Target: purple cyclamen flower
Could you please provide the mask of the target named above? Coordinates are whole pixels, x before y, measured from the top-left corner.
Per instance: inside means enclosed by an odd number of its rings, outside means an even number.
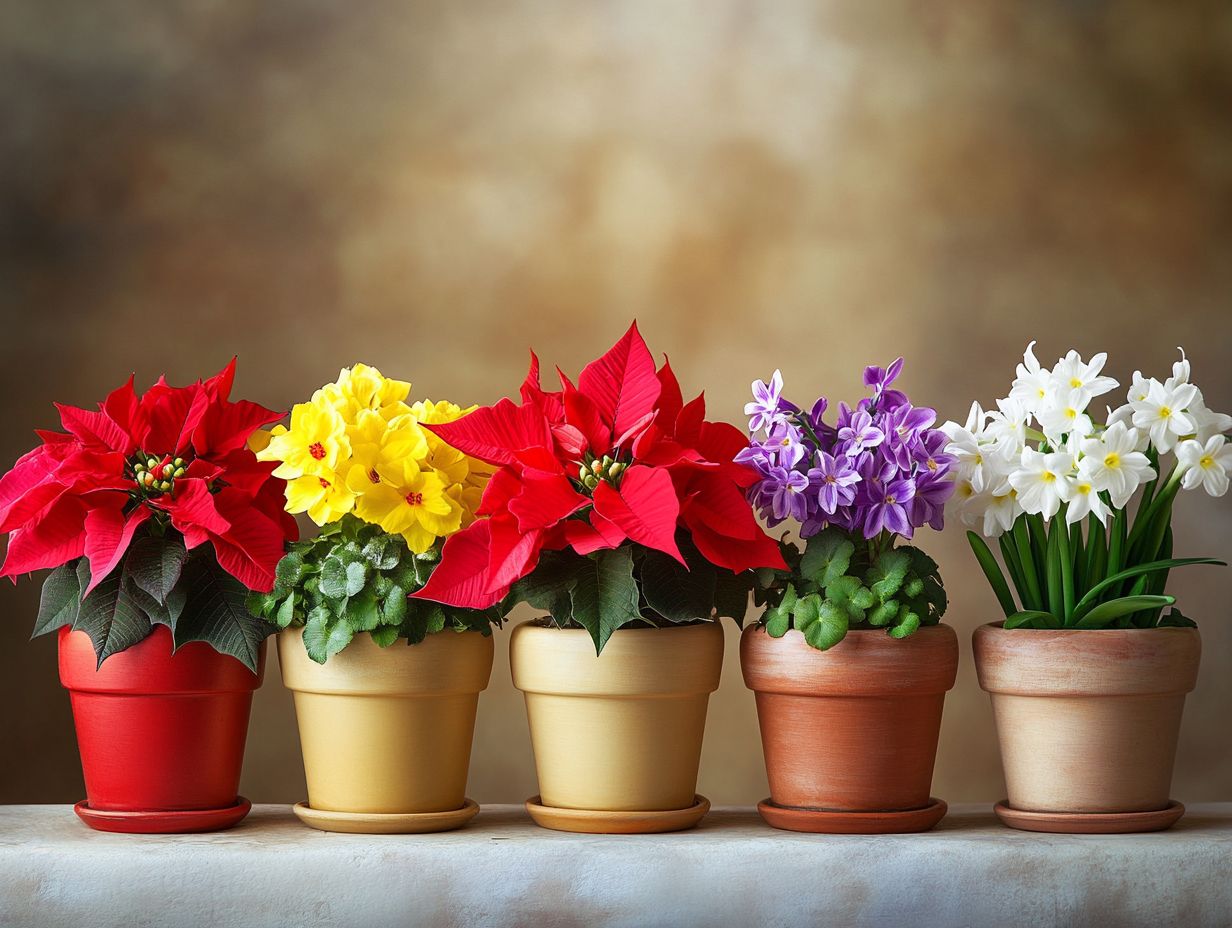
[[[912,537],[914,528],[908,515],[907,508],[915,494],[915,483],[910,479],[898,479],[886,484],[880,485],[873,503],[869,506],[864,527],[864,536],[870,539],[876,537],[883,529],[908,539]]]
[[[907,396],[900,391],[889,389],[890,384],[899,376],[904,364],[903,358],[899,357],[886,370],[876,366],[866,367],[863,377],[864,385],[874,389],[873,396],[867,401],[870,405],[880,408],[893,408],[907,402]]]
[[[749,428],[752,433],[765,429],[769,430],[770,426],[781,419],[784,414],[798,411],[797,407],[782,398],[783,382],[781,371],[776,369],[769,384],[760,380],[754,382],[751,387],[754,400],[744,406],[744,412],[749,418]]]
[[[844,445],[844,453],[849,457],[855,457],[865,450],[880,445],[885,439],[884,433],[873,425],[872,417],[866,410],[860,409],[851,412],[843,403],[841,409],[840,422],[846,419],[846,423],[839,428],[837,434],[838,441]]]
[[[909,468],[916,454],[918,434],[932,425],[936,418],[935,410],[924,407],[912,407],[908,402],[885,412],[881,425],[884,429],[887,437],[885,452],[901,468]]]
[[[855,470],[850,460],[843,457],[837,458],[825,452],[817,452],[814,461],[815,466],[806,473],[810,484],[817,492],[817,499],[821,509],[827,516],[833,516],[839,506],[851,505],[855,497],[854,485],[860,482],[860,476]]]
[[[776,452],[778,465],[788,468],[792,468],[804,458],[808,451],[803,442],[803,436],[801,430],[785,418],[777,421],[770,427],[765,447]]]
[[[734,462],[752,467],[764,476],[776,465],[776,450],[760,442],[752,441],[749,446],[743,449],[735,455]]]
[[[809,489],[809,481],[806,474],[780,467],[774,469],[764,482],[771,514],[776,521],[782,521],[790,517],[802,522],[807,516],[808,505],[805,491]]]
[[[919,470],[922,476],[939,478],[947,474],[952,464],[956,461],[955,457],[944,450],[951,441],[946,434],[938,429],[928,429],[919,433],[913,448],[914,459],[919,466]]]
[[[944,515],[945,505],[955,490],[954,482],[945,478],[943,470],[934,473],[927,473],[916,480],[915,493],[911,501],[911,521],[916,528],[927,524],[935,530],[942,530],[944,526]]]

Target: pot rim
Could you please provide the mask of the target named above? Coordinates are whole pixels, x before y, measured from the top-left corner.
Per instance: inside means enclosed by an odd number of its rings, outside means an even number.
[[[62,627],[57,636],[59,677],[63,687],[71,692],[140,696],[203,696],[253,692],[263,683],[268,638],[258,645],[258,670],[254,674],[237,658],[220,652],[207,642],[192,641],[174,649],[170,628],[157,623],[150,634],[130,647],[109,656],[98,666],[91,638],[83,631]]]
[[[316,664],[307,654],[302,640],[303,626],[282,630],[276,637],[283,686],[294,692],[327,695],[426,697],[477,694],[488,687],[494,656],[494,636],[474,630],[459,632],[447,630],[429,635],[422,641],[413,645],[396,643],[381,649],[366,632],[358,634],[348,646],[328,659],[325,664]]]
[[[1182,695],[1195,689],[1201,653],[1201,636],[1196,628],[1162,627],[1140,629],[1004,629],[1002,620],[979,625],[971,636],[979,686],[989,693],[1016,696],[1070,697]]]
[[[607,642],[602,655],[596,655],[592,638],[585,629],[561,629],[542,625],[533,620],[520,623],[510,633],[510,663],[514,686],[525,693],[622,698],[680,697],[707,694],[719,688],[725,631],[718,620],[666,627],[617,629]]]
[[[893,639],[882,629],[853,629],[842,641],[824,652],[809,645],[801,631],[792,628],[781,638],[772,638],[761,623],[747,627],[741,637],[741,668],[746,686],[758,693],[814,697],[866,697],[942,695],[954,686],[959,658],[958,637],[952,626],[941,624],[923,627],[907,639]]]

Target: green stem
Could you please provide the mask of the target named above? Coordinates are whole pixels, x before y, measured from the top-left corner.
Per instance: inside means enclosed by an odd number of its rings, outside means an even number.
[[[1068,625],[1072,616],[1074,607],[1074,591],[1073,564],[1069,533],[1069,526],[1065,519],[1064,508],[1057,516],[1053,531],[1058,537],[1057,552],[1060,562],[1060,577],[1062,600],[1062,611],[1060,615],[1064,624]]]
[[[1033,551],[1028,534],[1026,523],[1027,516],[1023,515],[1016,520],[1012,530],[1022,576],[1027,588],[1028,601],[1025,605],[1029,611],[1044,611],[1045,607],[1038,577],[1038,566],[1033,557]]]

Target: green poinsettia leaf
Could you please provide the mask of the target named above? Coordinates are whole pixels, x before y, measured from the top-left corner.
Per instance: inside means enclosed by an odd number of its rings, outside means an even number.
[[[40,598],[40,603],[32,638],[75,624],[79,612],[82,587],[79,581],[76,561],[58,567],[50,573],[44,582]]]
[[[141,537],[132,543],[124,559],[124,571],[136,586],[162,605],[179,580],[189,553],[177,538],[152,536]]]
[[[826,587],[847,573],[855,547],[852,541],[836,528],[831,527],[808,539],[800,564],[800,573],[803,577],[811,579],[822,587]]]
[[[590,633],[596,648],[596,654],[600,654],[612,634],[625,625],[640,620],[638,587],[633,577],[633,558],[628,546],[599,552],[585,559],[576,570],[577,580],[570,593],[572,618]]]
[[[693,553],[687,567],[663,552],[648,549],[641,553],[640,564],[641,591],[649,608],[669,622],[685,622],[710,617],[714,606],[716,579],[716,569],[695,552],[684,552],[687,558]]]
[[[535,608],[543,611],[561,623],[567,622],[572,615],[571,592],[577,579],[575,555],[565,552],[544,552],[536,569],[531,574],[515,583],[511,589],[510,598],[512,602],[524,601]]]
[[[256,672],[261,642],[274,630],[271,625],[248,611],[246,604],[248,590],[209,557],[192,557],[184,571],[186,597],[182,612],[171,625],[176,649],[191,641],[205,641],[220,653],[235,657],[251,670]]]
[[[88,634],[93,644],[99,667],[106,658],[139,642],[152,632],[152,624],[147,614],[126,590],[121,578],[121,571],[117,569],[100,583],[82,602],[73,627]]]

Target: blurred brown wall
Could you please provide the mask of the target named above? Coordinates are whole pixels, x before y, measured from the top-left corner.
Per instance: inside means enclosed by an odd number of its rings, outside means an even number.
[[[530,347],[570,371],[609,345],[636,315],[653,348],[669,353],[685,387],[705,388],[713,415],[738,422],[749,382],[781,366],[794,396],[852,397],[863,365],[907,355],[906,387],[950,418],[1004,393],[1025,342],[1038,337],[1041,357],[1108,349],[1111,372],[1127,384],[1134,368],[1163,375],[1183,344],[1211,407],[1232,410],[1229,320],[1232,266],[1232,12],[1193,3],[774,2],[450,3],[169,3],[13,0],[0,8],[0,460],[6,468],[54,418],[51,401],[91,404],[129,373],[186,382],[240,355],[239,393],[285,408],[357,359],[416,382],[416,394],[485,403],[517,389]],[[67,699],[56,680],[54,641],[28,642],[39,584],[0,588],[0,802],[73,801],[83,796]],[[1201,625],[1206,647],[1200,685],[1188,704],[1174,793],[1181,799],[1232,799],[1230,572],[1201,568],[1175,577],[1174,590]],[[723,685],[713,701],[700,789],[719,803],[751,803],[767,795],[751,695],[741,685],[732,628]],[[935,793],[952,800],[994,800],[1003,793],[990,713],[967,654],[946,711]],[[519,801],[535,791],[523,706],[511,686],[500,634],[497,667],[482,704],[469,793],[481,801]],[[243,791],[256,801],[293,801],[305,796],[291,705],[273,665],[255,706]],[[997,609],[957,529],[922,538],[942,564],[962,641]],[[1232,500],[1185,496],[1178,505],[1177,546],[1184,554],[1232,555]]]

